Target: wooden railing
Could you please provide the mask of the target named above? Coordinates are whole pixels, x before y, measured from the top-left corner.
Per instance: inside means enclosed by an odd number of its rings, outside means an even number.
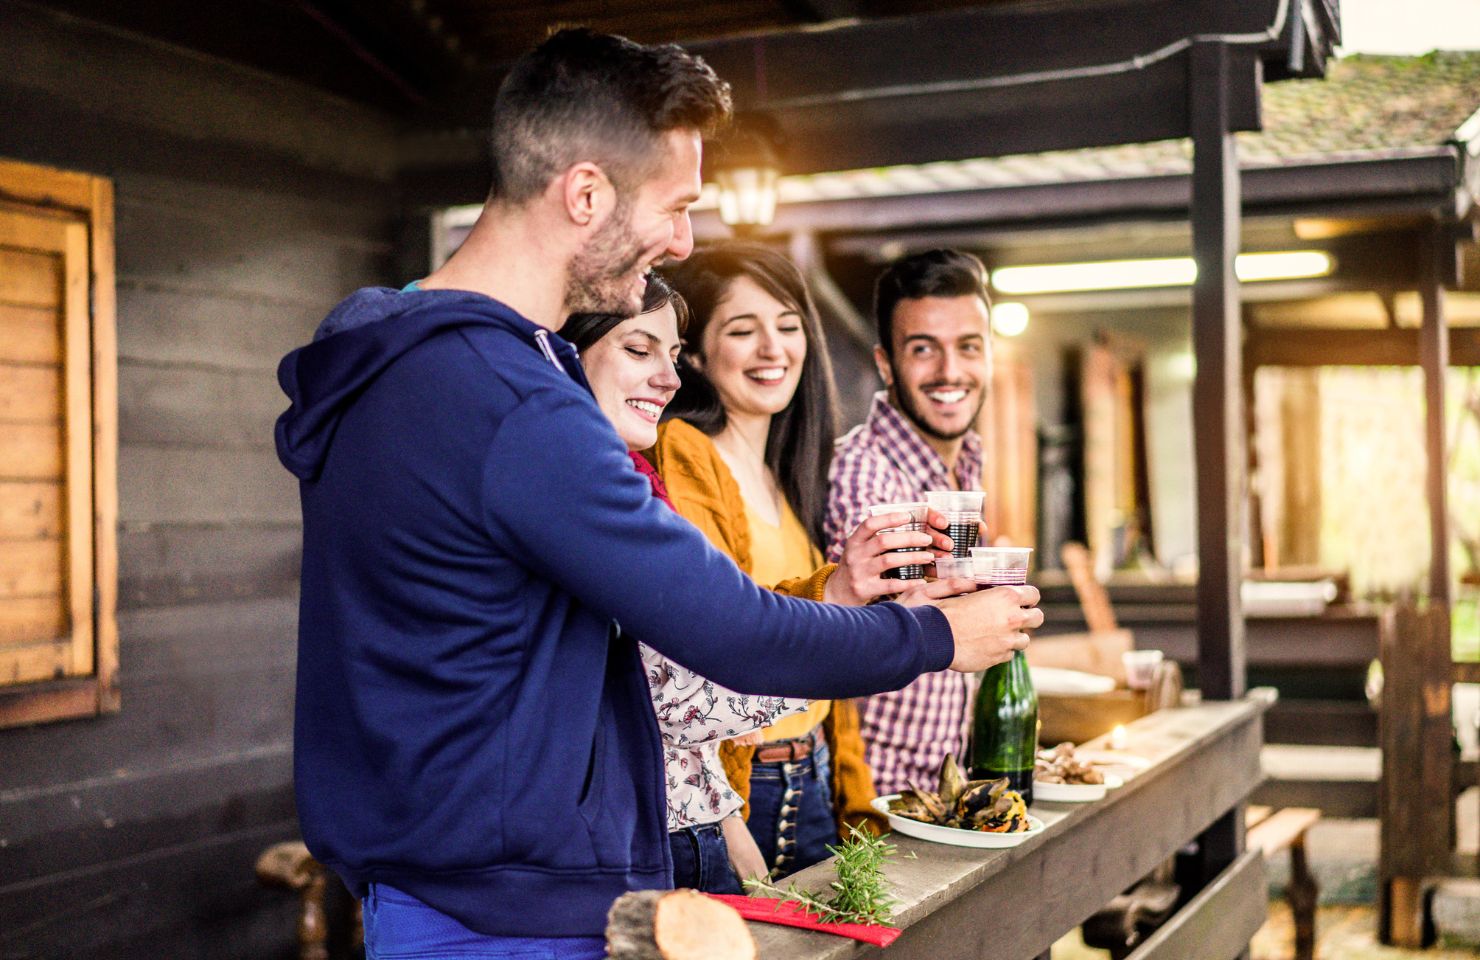
[[[1231,811],[1236,811],[1261,780],[1262,715],[1272,699],[1270,691],[1256,691],[1243,699],[1162,710],[1127,725],[1128,750],[1148,760],[1149,766],[1101,801],[1090,804],[1035,804],[1034,812],[1049,829],[1013,849],[983,850],[946,846],[894,835],[899,852],[886,868],[899,903],[894,920],[905,932],[888,950],[891,960],[997,957],[1020,960],[1046,955],[1051,945]],[[1241,954],[1265,918],[1267,897],[1262,856],[1255,852],[1239,856],[1179,910],[1164,927],[1131,954],[1132,960],[1196,956],[1208,960],[1228,960]],[[856,956],[861,948],[850,941],[754,922],[749,925],[761,955],[772,960],[828,960]],[[820,864],[791,877],[801,888],[821,890],[833,878],[830,865]]]

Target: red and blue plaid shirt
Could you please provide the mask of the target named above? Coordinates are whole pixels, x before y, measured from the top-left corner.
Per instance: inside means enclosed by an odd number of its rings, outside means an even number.
[[[926,490],[982,489],[983,455],[980,437],[972,431],[965,435],[952,478],[951,470],[906,417],[881,392],[875,395],[868,418],[841,439],[829,472],[830,490],[826,527],[829,561],[837,562],[847,536],[866,518],[871,504],[924,501]],[[952,753],[963,762],[975,679],[970,675],[947,670],[923,675],[903,689],[860,699],[861,731],[866,744],[866,757],[880,795],[897,792],[912,783],[931,789],[945,754]]]

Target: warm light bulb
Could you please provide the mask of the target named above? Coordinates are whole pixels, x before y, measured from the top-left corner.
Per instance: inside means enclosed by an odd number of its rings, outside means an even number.
[[[991,309],[991,321],[993,331],[1002,337],[1015,337],[1021,335],[1028,327],[1030,315],[1027,306],[1017,302],[1004,302],[993,305]]]
[[[769,167],[721,169],[716,176],[719,187],[719,203],[721,220],[728,225],[769,225],[775,217],[778,171]]]
[[[1128,735],[1126,729],[1123,725],[1116,725],[1110,733],[1109,744],[1112,749],[1118,750],[1122,750],[1126,748],[1128,744]]]

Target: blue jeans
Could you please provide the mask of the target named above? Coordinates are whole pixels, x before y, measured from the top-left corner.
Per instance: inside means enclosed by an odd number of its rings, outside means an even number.
[[[383,884],[371,883],[363,904],[363,923],[366,960],[522,960],[605,960],[605,938],[593,937],[543,938],[489,936],[472,931],[453,918],[401,891]]]
[[[753,764],[751,769],[749,829],[765,861],[778,878],[831,857],[826,847],[839,842],[833,807],[829,750],[819,734],[817,745],[809,756],[797,761]]]
[[[743,894],[744,890],[730,860],[726,843],[719,823],[689,827],[668,833],[674,866],[674,887],[685,887],[709,893],[730,894]]]

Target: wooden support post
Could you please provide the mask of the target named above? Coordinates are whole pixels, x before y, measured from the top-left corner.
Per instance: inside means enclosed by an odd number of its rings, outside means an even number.
[[[1416,949],[1432,941],[1432,929],[1426,918],[1427,891],[1433,879],[1448,871],[1453,844],[1452,793],[1454,770],[1451,741],[1449,606],[1432,602],[1420,608],[1404,600],[1384,615],[1381,636],[1381,658],[1384,680],[1379,718],[1379,740],[1382,751],[1382,775],[1379,786],[1379,937],[1385,942]]]
[[[1234,138],[1230,132],[1230,49],[1222,43],[1199,42],[1191,50],[1191,123],[1194,153],[1191,213],[1194,257],[1198,268],[1192,296],[1192,334],[1197,367],[1193,401],[1199,526],[1198,641],[1198,682],[1205,698],[1232,699],[1242,696],[1245,688],[1244,623],[1240,598],[1245,531],[1246,472],[1239,293],[1233,265],[1240,241],[1240,188]]]
[[[1197,42],[1190,51],[1189,111],[1194,155],[1190,217],[1197,274],[1192,295],[1192,335],[1197,368],[1193,400],[1198,516],[1199,581],[1197,591],[1198,684],[1206,699],[1234,699],[1244,695],[1246,680],[1245,643],[1241,596],[1247,482],[1239,293],[1234,267],[1241,234],[1240,183],[1231,117],[1232,50],[1221,42]],[[1240,856],[1246,844],[1242,804],[1213,823],[1199,838],[1195,873],[1208,884]]]
[[[1251,567],[1267,569],[1279,567],[1279,557],[1272,538],[1266,536],[1266,505],[1260,489],[1253,487],[1252,479],[1260,476],[1261,466],[1267,471],[1268,467],[1261,464],[1256,442],[1256,388],[1255,381],[1257,368],[1248,362],[1245,345],[1242,339],[1238,347],[1240,370],[1240,397],[1243,405],[1246,475],[1250,480],[1247,517]],[[1246,305],[1240,305],[1241,329],[1252,332],[1254,326],[1252,312]]]
[[[1445,400],[1446,376],[1449,364],[1449,341],[1444,308],[1444,278],[1448,261],[1453,262],[1454,242],[1440,224],[1436,224],[1426,235],[1421,254],[1420,278],[1423,313],[1420,334],[1420,361],[1423,371],[1425,402],[1425,437],[1428,466],[1427,485],[1431,530],[1431,564],[1428,594],[1433,601],[1451,604],[1449,566],[1449,535],[1447,505],[1446,405]]]

